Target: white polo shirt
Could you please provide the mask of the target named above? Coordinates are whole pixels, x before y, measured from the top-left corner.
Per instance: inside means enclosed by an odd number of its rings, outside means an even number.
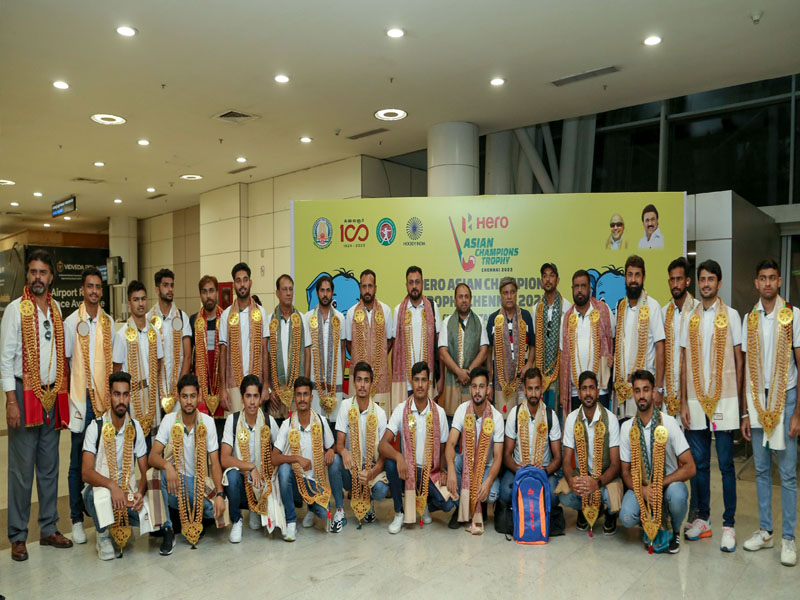
[[[589,300],[587,310],[585,316],[576,308],[574,312],[578,317],[576,329],[577,359],[576,371],[579,377],[584,370],[591,370],[594,359],[594,352],[600,350],[593,348],[592,342],[590,314],[596,310]],[[568,324],[566,316],[562,319],[564,328],[560,340],[560,348],[563,353],[564,347],[564,337],[567,333]],[[610,314],[610,321],[611,337],[614,338],[616,334],[616,321],[613,314]],[[577,381],[572,381],[572,376],[570,371],[571,389],[571,396],[576,397],[578,393]],[[599,389],[599,394],[603,395],[607,393],[607,389]],[[562,360],[572,360],[572,357],[566,357],[562,355]]]
[[[0,371],[2,375],[3,388],[4,392],[15,391],[15,378],[22,379],[22,347],[21,316],[19,310],[21,297],[11,302],[5,309],[0,326]],[[49,385],[55,382],[57,374],[57,361],[55,356],[50,355],[56,352],[55,343],[55,334],[49,306],[44,313],[34,301],[38,316],[39,336],[40,344],[39,348],[40,376],[42,385]],[[49,324],[51,341],[47,343],[45,321]],[[60,305],[56,302],[60,315],[61,311]]]
[[[504,422],[502,414],[492,406],[491,408],[492,412],[493,425],[492,440],[493,444],[504,442]],[[451,426],[453,430],[463,433],[465,419],[470,401],[467,401],[460,404],[455,410]],[[483,417],[476,414],[476,443],[479,438],[482,427]],[[486,467],[493,465],[493,449],[491,446],[488,453]],[[483,402],[489,402],[488,398]],[[464,440],[462,439],[462,445]]]
[[[335,426],[336,431],[344,433],[346,437],[345,442],[345,446],[353,455],[354,453],[351,444],[349,414],[350,407],[354,404],[358,406],[356,398],[347,398],[342,401]],[[369,413],[369,407],[365,410],[360,412],[359,421],[359,436],[361,459],[361,465],[365,464],[366,460],[366,424]],[[387,418],[384,409],[376,403],[373,403],[375,412],[377,419],[376,440],[380,442],[387,427]]]
[[[438,412],[440,435],[440,443],[446,443],[448,436],[448,432],[447,417],[443,407],[429,401],[422,412],[418,412],[415,403],[411,400],[410,414],[414,414],[416,425],[415,454],[416,466],[421,467],[424,461],[425,446],[424,441],[427,434],[427,428],[426,419],[432,403]],[[400,438],[401,446],[403,442],[403,413],[406,402],[403,402],[394,409],[387,425],[387,429]]]
[[[260,440],[254,434],[255,428],[247,424],[244,411],[241,411],[239,415],[239,422],[243,423],[250,433],[249,440],[249,449],[251,460],[256,456],[260,457],[261,449]],[[233,449],[238,443],[236,440],[233,424],[234,414],[229,414],[226,418],[224,426],[221,444],[225,444]],[[270,437],[273,447],[277,439],[279,428],[274,418],[270,415],[265,423],[270,427]]]
[[[703,366],[703,376],[707,386],[709,381],[712,358],[712,337],[714,333],[718,302],[715,301],[709,309],[702,308],[700,317],[701,351]],[[738,312],[732,307],[725,305],[728,316],[728,335],[734,348],[742,344],[742,321]],[[689,318],[687,320],[682,331],[681,346],[685,348],[689,347]],[[691,365],[687,365],[687,378],[691,378]]]
[[[250,374],[250,305],[248,304],[246,308],[238,311],[240,319],[239,326],[241,345],[241,352],[243,376]],[[238,310],[238,305],[235,299],[234,303],[223,311],[219,328],[219,343],[224,345],[229,346],[229,326],[228,321],[231,310]],[[269,325],[268,316],[260,305],[256,305],[260,311],[262,318],[262,338],[269,338]],[[221,368],[225,368],[224,364]]]
[[[668,436],[665,452],[665,475],[670,475],[678,469],[678,457],[690,448],[684,434],[675,418],[662,411],[661,416],[663,425],[667,428]],[[620,461],[631,464],[631,451],[630,434],[635,418],[631,418],[622,424],[620,432]],[[652,462],[651,433],[653,420],[652,417],[644,429],[644,439],[647,454]]]
[[[339,320],[340,346],[338,350],[337,364],[335,365],[334,382],[337,387],[341,387],[343,380],[343,371],[342,366],[344,359],[340,343],[345,339],[344,335],[346,328],[344,315],[330,306],[327,319],[323,319],[321,313],[316,309],[309,311],[303,315],[304,325],[309,346],[312,346],[312,334],[310,324],[311,317],[316,313],[318,317],[318,325],[322,333],[322,342],[320,346],[320,354],[326,358],[321,362],[326,363],[329,354],[329,346],[331,342],[331,325],[333,317]],[[328,420],[335,423],[340,410],[343,395],[341,391],[336,393],[337,402],[336,406],[330,414],[321,409],[319,393],[315,385],[312,400],[312,411],[327,416]],[[316,385],[316,379],[314,354],[312,350],[310,364],[310,378]],[[331,358],[336,349],[330,351]],[[322,377],[326,377],[326,373],[322,373]]]
[[[760,313],[760,321],[758,330],[760,341],[762,367],[765,389],[769,389],[772,379],[776,351],[775,326],[775,321],[778,311],[784,306],[775,305],[771,313],[766,314],[760,299],[755,309]],[[792,348],[800,347],[800,309],[792,306],[793,318],[792,326],[793,338]],[[786,387],[788,391],[796,387],[798,372],[796,363],[792,354],[788,367]],[[749,328],[748,321],[749,313],[744,315],[742,326],[743,332],[741,339],[741,348],[743,353],[747,353],[747,344]],[[745,385],[750,385],[747,376]]]
[[[136,327],[135,323],[131,317],[114,335],[115,339],[112,348],[112,359],[114,363],[121,364],[123,372],[130,373],[128,355],[128,343],[125,336],[127,327],[131,326],[137,329],[138,363],[138,377],[149,385],[149,350],[148,329],[152,329],[156,331],[147,320],[144,329],[140,330]],[[157,359],[163,359],[164,354],[160,336],[156,335]]]
[[[409,299],[407,306],[407,310],[411,312],[411,329],[412,333],[411,340],[405,339],[406,347],[410,347],[411,364],[413,365],[422,360],[423,352],[423,345],[425,342],[421,339],[423,319],[427,319],[424,312],[424,302],[420,301],[419,306],[414,306]],[[441,320],[438,306],[435,301],[429,298],[433,308],[434,316],[433,322],[434,328],[434,335],[441,330]],[[405,320],[405,315],[398,315],[401,304],[398,304],[394,310],[393,331],[397,331],[398,322],[402,327]],[[407,378],[406,384],[409,391],[413,388]],[[435,357],[429,357],[429,364],[435,362]],[[437,346],[436,341],[434,343],[434,352]]]
[[[184,474],[188,477],[195,477],[195,454],[197,425],[201,422],[206,426],[206,453],[210,454],[219,450],[218,438],[213,417],[197,411],[195,425],[189,432],[184,425],[183,446],[183,465],[175,465],[175,458],[174,453],[169,459],[180,473]],[[166,447],[170,444],[171,430],[181,409],[179,407],[179,412],[175,412],[165,415],[162,420],[155,439],[160,442]]]
[[[591,423],[587,419],[582,406],[570,413],[565,420],[564,433],[562,443],[564,447],[575,449],[574,427],[579,415],[585,425],[587,433],[587,464],[590,471],[593,471],[593,450],[595,427],[597,423],[601,420],[601,411],[606,410],[598,401]],[[620,446],[620,429],[617,417],[608,410],[607,414],[609,441],[609,449]]]
[[[387,340],[394,339],[395,335],[391,310],[384,302],[377,301],[384,316],[384,325]],[[358,303],[356,303],[347,311],[345,320],[346,324],[346,330],[345,339],[348,341],[353,341],[354,329],[353,322]],[[371,324],[375,310],[365,310],[367,322]]]
[[[505,437],[515,441],[515,447],[513,456],[515,461],[520,465],[522,460],[520,442],[518,438],[517,416],[519,409],[519,404],[510,410],[505,429]],[[548,436],[549,442],[553,442],[560,441],[562,436],[559,422],[557,417],[553,413],[552,423],[549,429]],[[532,459],[534,446],[535,434],[536,434],[534,424],[535,420],[535,416],[531,414],[530,418],[528,434],[529,440],[529,447]],[[553,459],[550,443],[546,443],[542,460],[542,466],[546,467]]]
[[[298,422],[298,430],[300,433],[300,447],[301,455],[312,463],[312,468],[305,472],[306,478],[310,480],[315,480],[315,474],[313,466],[313,452],[311,428],[316,420],[312,418],[306,428],[302,427]],[[280,426],[279,434],[274,446],[278,450],[283,454],[287,456],[292,454],[288,438],[289,433],[291,426],[291,418],[286,418]],[[334,446],[334,439],[327,420],[319,415],[317,415],[322,425],[323,431],[323,449],[326,451]]]

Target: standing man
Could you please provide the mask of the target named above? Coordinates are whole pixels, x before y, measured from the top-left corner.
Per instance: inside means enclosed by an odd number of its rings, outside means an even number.
[[[424,283],[421,267],[411,265],[406,272],[406,283],[407,295],[402,302],[395,307],[394,312],[395,339],[392,360],[392,409],[402,404],[410,397],[412,389],[410,372],[413,364],[424,362],[428,365],[436,390],[429,388],[430,397],[439,397],[443,390],[443,380],[436,378],[436,346],[437,334],[441,328],[441,322],[438,305],[434,301],[423,295]]]
[[[775,452],[781,483],[782,521],[782,545],[780,559],[784,566],[795,566],[797,558],[794,531],[797,518],[797,483],[796,479],[797,441],[800,434],[800,410],[797,403],[798,365],[800,358],[800,310],[787,304],[778,294],[782,282],[778,264],[772,259],[760,261],[756,269],[755,285],[760,297],[759,301],[745,319],[741,351],[745,354],[747,381],[743,384],[746,391],[746,406],[742,407],[742,435],[752,441],[760,522],[760,529],[743,544],[744,550],[753,551],[773,546],[771,453]]]
[[[580,406],[578,381],[581,373],[588,371],[595,373],[599,381],[599,401],[605,408],[610,408],[610,399],[608,389],[610,370],[613,358],[613,339],[615,331],[615,322],[607,305],[602,301],[591,297],[590,274],[584,270],[577,270],[572,277],[572,292],[574,305],[565,312],[562,325],[560,376],[560,390],[562,414],[566,415]]]
[[[83,443],[86,427],[95,419],[105,414],[109,407],[108,377],[113,369],[112,358],[114,319],[104,311],[100,304],[103,294],[101,272],[95,267],[88,267],[83,270],[81,291],[83,300],[79,307],[64,320],[65,354],[70,363],[69,407],[70,411],[69,426],[71,433],[71,449],[68,479],[73,542],[83,544],[86,540],[83,522],[84,509],[82,497],[83,481],[81,476]]]
[[[563,441],[564,459],[564,473],[570,492],[559,496],[560,504],[578,511],[577,530],[584,531],[592,528],[601,511],[605,508],[604,535],[616,534],[616,523],[622,495],[622,487],[620,479],[619,424],[615,415],[597,402],[598,396],[598,384],[595,374],[585,370],[579,377],[580,407],[569,414],[565,420]]]
[[[521,382],[524,372],[532,366],[534,355],[533,340],[533,324],[531,314],[517,305],[518,284],[513,277],[503,277],[499,284],[502,308],[491,314],[486,325],[490,346],[490,359],[487,364],[494,385],[490,387],[489,396],[495,407],[505,416],[510,408],[516,405],[522,397]],[[527,353],[530,348],[530,356],[526,359]]]
[[[345,320],[343,314],[332,306],[334,284],[331,276],[325,275],[316,280],[316,291],[318,298],[318,305],[303,316],[305,328],[309,335],[311,343],[310,348],[310,378],[315,385],[313,394],[312,409],[319,414],[324,415],[333,426],[336,424],[342,399],[343,363],[346,355],[345,348]]]
[[[226,414],[242,410],[242,402],[240,392],[241,381],[245,375],[255,374],[262,382],[266,381],[267,343],[269,332],[263,308],[252,299],[250,292],[252,283],[250,267],[242,262],[234,265],[231,272],[237,299],[223,311],[219,328],[220,372],[220,401]],[[265,385],[262,394],[262,404],[267,400],[269,388]]]
[[[482,319],[471,310],[472,291],[466,283],[459,283],[455,290],[456,312],[444,319],[438,341],[438,354],[445,371],[444,399],[443,404],[448,421],[452,421],[453,414],[461,403],[470,401],[469,385],[470,379],[469,373],[475,368],[484,364],[488,356],[488,338]]]
[[[390,369],[389,354],[392,350],[394,339],[394,333],[391,310],[385,303],[379,301],[376,296],[377,292],[376,276],[373,270],[367,269],[360,274],[360,301],[348,310],[346,320],[346,343],[351,365],[363,361],[371,366],[374,376],[370,393],[376,403],[385,410],[389,410],[391,405],[389,373]],[[355,388],[354,376],[351,371],[349,385],[351,390]]]
[[[637,245],[641,249],[652,249],[654,248],[663,249],[664,245],[664,237],[659,227],[659,215],[656,208],[653,204],[649,204],[642,210],[642,222],[644,230],[644,234]]]
[[[650,371],[640,370],[631,375],[637,409],[636,416],[622,424],[620,434],[620,458],[623,479],[628,490],[623,498],[620,519],[625,527],[630,528],[641,523],[651,548],[656,542],[658,533],[662,526],[662,515],[665,507],[672,528],[668,549],[670,554],[678,554],[680,541],[680,528],[688,507],[688,491],[685,482],[693,476],[696,469],[688,444],[676,420],[654,406],[653,390],[655,379]]]
[[[557,288],[560,281],[557,266],[553,263],[544,263],[541,267],[540,272],[542,287],[545,293],[542,299],[535,304],[533,314],[533,326],[535,345],[533,365],[539,369],[542,374],[542,391],[545,404],[552,410],[558,406],[558,399],[561,353],[560,344],[564,314],[571,308],[572,304],[560,294]]]
[[[301,376],[308,378],[310,373],[310,355],[311,339],[308,328],[304,322],[302,314],[297,311],[293,304],[293,279],[286,273],[276,279],[276,294],[278,301],[269,324],[269,355],[271,394],[270,414],[280,421],[286,418],[291,407],[294,394],[294,381]]]
[[[645,369],[655,374],[656,386],[656,404],[660,409],[663,400],[664,356],[664,341],[665,337],[660,304],[644,291],[645,273],[645,264],[643,259],[636,255],[630,255],[625,263],[626,297],[617,304],[616,319],[616,333],[614,357],[614,385],[617,403],[617,414],[621,417],[630,417],[636,414],[635,402],[625,402],[632,398],[631,374],[636,370]]]
[[[722,476],[724,511],[720,550],[733,553],[737,547],[734,527],[736,506],[736,477],[733,459],[733,434],[740,426],[739,407],[743,406],[742,395],[743,359],[741,347],[741,320],[736,310],[724,304],[718,296],[722,278],[721,266],[715,261],[706,259],[697,269],[701,302],[691,313],[682,338],[682,376],[684,380],[681,415],[692,454],[697,466],[697,472],[691,483],[692,496],[696,496],[698,516],[685,533],[686,539],[691,541],[712,536],[710,521],[710,459],[712,430],[714,435],[720,472]]]
[[[0,369],[6,400],[6,415],[8,427],[8,535],[11,542],[11,558],[16,561],[28,560],[26,545],[34,472],[36,472],[39,507],[40,544],[63,548],[71,547],[73,543],[57,531],[58,515],[59,429],[66,425],[69,413],[67,389],[64,329],[59,305],[51,296],[50,289],[54,276],[52,257],[44,250],[33,250],[26,259],[26,285],[21,296],[6,307],[0,328]]]
[[[473,399],[461,404],[456,410],[446,446],[446,457],[448,468],[447,487],[452,497],[459,499],[458,509],[454,511],[449,524],[450,528],[457,529],[460,522],[469,522],[468,531],[474,535],[481,535],[483,531],[483,515],[481,503],[493,504],[499,496],[500,481],[498,477],[502,463],[504,423],[502,415],[488,402],[488,389],[489,385],[488,370],[483,366],[478,366],[470,372],[470,391]],[[456,456],[456,446],[460,441],[461,450]]]
[[[380,454],[385,458],[385,466],[394,505],[394,518],[389,527],[389,534],[400,533],[404,523],[413,524],[419,517],[421,526],[432,522],[431,511],[441,510],[447,512],[454,508],[455,503],[444,485],[446,479],[440,469],[448,434],[445,410],[429,398],[430,372],[428,364],[420,361],[412,367],[413,395],[404,403],[396,407],[391,416],[379,447]],[[400,436],[401,451],[396,450],[393,444],[396,436]]]
[[[154,279],[159,301],[147,312],[146,319],[156,328],[164,353],[164,359],[159,374],[159,394],[161,408],[166,415],[177,407],[177,383],[180,377],[190,372],[191,362],[191,341],[192,333],[188,315],[174,305],[174,274],[171,270],[164,268],[155,273]]]
[[[158,376],[163,358],[163,348],[157,330],[146,318],[147,296],[144,284],[136,279],[129,283],[127,290],[129,317],[126,325],[115,334],[116,339],[113,348],[113,370],[129,373],[131,377],[131,387],[130,394],[134,417],[140,424],[145,436],[150,436],[151,432],[155,434],[160,418],[157,411],[158,397]],[[152,442],[148,438],[148,445]]]
[[[196,410],[199,394],[199,385],[195,374],[186,374],[178,381],[180,410],[166,415],[161,423],[149,457],[149,465],[161,471],[161,487],[164,504],[178,512],[181,524],[181,533],[194,548],[203,532],[203,519],[219,519],[225,508],[222,474],[219,458],[219,445],[213,418]],[[166,556],[173,552],[176,541],[169,515],[162,527],[164,534],[159,554]],[[213,487],[209,490],[207,478],[209,466]],[[164,453],[168,446],[170,451]]]
[[[662,408],[671,416],[679,418],[680,409],[681,365],[681,340],[682,332],[688,321],[688,316],[695,309],[699,302],[688,291],[692,278],[692,272],[688,260],[682,256],[672,261],[668,268],[668,282],[672,297],[670,301],[662,307],[662,313],[665,337],[664,344],[664,404]]]
[[[192,334],[191,339],[193,351],[192,355],[193,371],[197,376],[200,387],[200,397],[197,408],[200,412],[210,415],[214,418],[219,439],[225,422],[224,410],[220,401],[220,363],[221,353],[219,349],[222,311],[218,304],[218,280],[214,276],[204,275],[198,284],[201,302],[201,309],[189,318]]]

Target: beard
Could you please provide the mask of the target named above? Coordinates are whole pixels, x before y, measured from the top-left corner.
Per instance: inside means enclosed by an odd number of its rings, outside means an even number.
[[[626,284],[626,295],[628,299],[634,300],[638,299],[641,295],[642,291],[642,286],[638,284],[629,284],[631,285]]]
[[[674,300],[678,300],[682,298],[687,294],[688,288],[684,288],[684,289],[677,291],[671,290],[671,293]]]
[[[372,294],[367,293],[362,295],[362,301],[366,304],[368,304],[372,302],[374,298],[374,294]]]
[[[209,300],[204,301],[203,306],[206,311],[210,312],[214,309],[216,305],[216,301],[209,299]]]
[[[328,307],[331,303],[332,302],[332,298],[328,297],[321,297],[323,298],[319,298],[319,304],[324,307]]]
[[[584,307],[589,300],[588,295],[578,294],[573,294],[573,300],[574,304],[580,307]]]
[[[45,292],[46,288],[45,284],[37,281],[30,285],[30,288],[33,293],[37,295],[41,295]]]
[[[238,298],[243,299],[247,298],[249,295],[249,289],[247,289],[243,292],[242,293],[241,288],[236,288],[236,293]]]
[[[415,300],[419,299],[421,295],[421,291],[419,290],[414,289],[409,293],[409,297],[413,300]]]

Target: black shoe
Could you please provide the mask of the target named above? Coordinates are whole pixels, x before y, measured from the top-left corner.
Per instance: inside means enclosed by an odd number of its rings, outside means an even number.
[[[162,542],[160,548],[160,555],[165,556],[171,555],[173,551],[176,544],[175,533],[171,527],[162,528],[164,533]]]
[[[448,528],[454,530],[460,529],[461,525],[458,520],[458,507],[456,507],[453,512],[448,524]]]
[[[582,511],[578,511],[578,514],[576,526],[579,531],[585,531],[589,529],[589,524]]]
[[[617,527],[617,514],[610,514],[606,513],[604,521],[603,531],[604,535],[609,536],[615,535]]]
[[[671,554],[678,554],[680,550],[680,534],[673,534],[670,543],[668,552]]]
[[[373,509],[371,509],[365,514],[364,518],[364,522],[367,523],[372,523],[376,521],[376,515]]]

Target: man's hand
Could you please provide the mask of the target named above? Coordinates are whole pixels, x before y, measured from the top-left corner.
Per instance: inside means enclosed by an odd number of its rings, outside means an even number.
[[[580,496],[585,496],[594,492],[599,488],[599,483],[593,477],[583,476],[578,476],[573,478],[573,491]]]
[[[9,428],[17,429],[20,425],[21,416],[19,406],[17,402],[7,402],[6,407],[6,417]]]
[[[656,406],[661,407],[663,404],[663,396],[656,388],[653,395],[655,403]]]
[[[168,461],[165,471],[165,476],[167,483],[167,489],[170,494],[177,497],[180,489],[180,478],[173,464]]]
[[[298,456],[298,463],[304,471],[308,471],[312,470],[313,466],[312,461],[304,457],[300,456],[299,458]]]
[[[325,452],[325,456],[324,457],[326,466],[330,466],[333,462],[335,457],[335,453],[333,449],[331,448]]]
[[[344,469],[350,471],[353,466],[353,462],[351,453],[345,447],[341,454]]]
[[[789,437],[797,437],[800,433],[800,412],[796,412],[792,416],[790,420],[789,433]]]
[[[135,511],[140,511],[143,505],[144,497],[141,493],[137,492],[134,495],[134,500],[131,508]]]
[[[688,430],[690,429],[690,413],[689,408],[687,403],[686,405],[682,405],[680,413],[682,423],[685,429]]]
[[[127,508],[126,496],[122,489],[114,482],[109,489],[111,495],[112,505],[115,510],[119,510]]]
[[[477,502],[483,502],[487,500],[490,492],[491,486],[491,482],[487,479],[481,483],[477,495]]]
[[[263,406],[268,402],[269,398],[269,391],[268,389],[265,385],[264,388],[261,394],[260,401],[260,405]]]
[[[405,480],[407,477],[407,470],[408,470],[406,462],[403,458],[396,463],[397,467],[398,475],[401,480]]]
[[[358,474],[358,478],[361,485],[365,485],[373,479],[372,471],[374,470],[374,467],[368,471],[363,469],[359,470]]]
[[[219,494],[217,494],[214,499],[213,506],[215,519],[218,520],[222,515],[224,511],[225,507],[225,502],[223,496]]]
[[[447,478],[447,488],[452,496],[458,496],[458,485],[457,476],[454,469],[448,471]]]
[[[461,385],[465,386],[469,385],[470,380],[469,375],[469,370],[461,368],[457,376],[458,380]]]
[[[231,406],[230,397],[227,389],[223,388],[220,392],[219,399],[221,405],[226,412],[230,412]]]
[[[271,405],[272,410],[277,411],[279,410],[282,403],[276,391],[274,389],[269,393]]]
[[[641,488],[641,490],[643,498],[649,506],[652,502],[652,487],[650,486],[645,486]]]
[[[745,418],[741,420],[741,425],[740,427],[743,438],[748,441],[751,441],[751,435],[750,418]]]
[[[250,476],[252,480],[252,484],[255,489],[260,489],[264,486],[264,482],[263,478],[261,474],[257,468],[253,468],[250,473]]]

